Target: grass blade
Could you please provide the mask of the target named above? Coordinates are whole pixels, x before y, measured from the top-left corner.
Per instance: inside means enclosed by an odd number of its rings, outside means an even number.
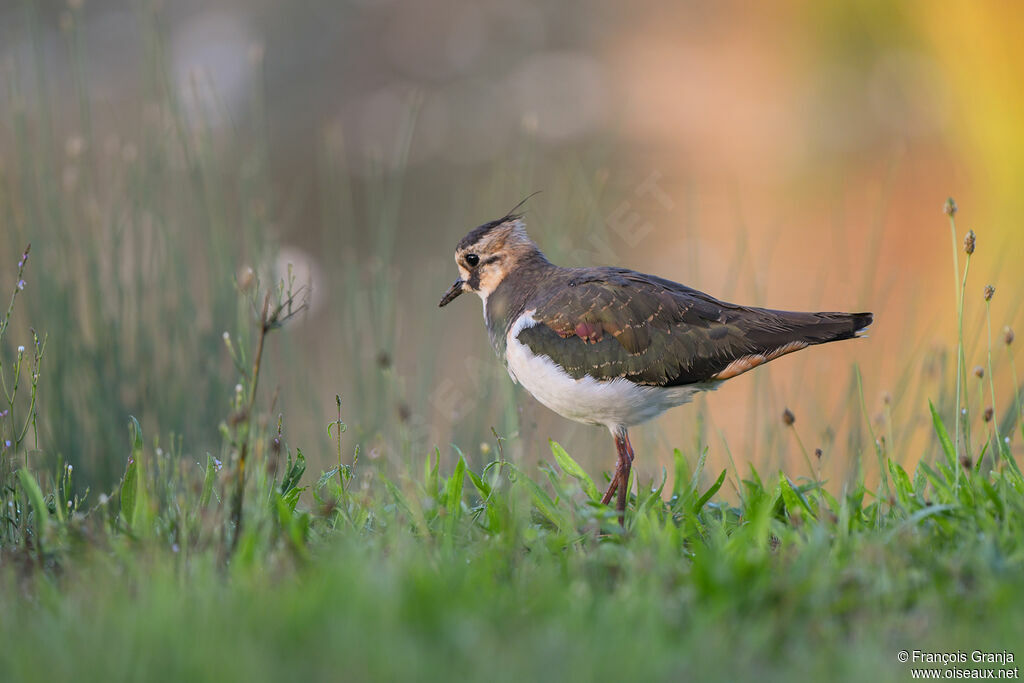
[[[446,483],[444,499],[444,505],[446,509],[445,529],[449,537],[454,532],[461,515],[462,493],[465,479],[466,465],[464,458],[460,457],[451,476]]]
[[[36,479],[28,469],[20,468],[18,474],[21,486],[29,500],[34,513],[36,526],[37,542],[42,546],[41,540],[45,537],[46,531],[51,522],[49,512],[41,489]]]
[[[553,440],[549,440],[549,444],[556,461],[561,469],[570,476],[580,481],[582,487],[587,496],[593,501],[599,500],[600,495],[596,486],[593,481],[585,471],[558,443]]]
[[[943,451],[951,467],[957,467],[957,460],[954,445],[951,440],[947,429],[941,417],[933,404],[929,399],[929,406],[932,417],[934,427],[937,434]]]
[[[717,479],[705,492],[696,503],[694,507],[694,512],[699,513],[710,499],[719,491],[723,484],[727,473],[727,471],[723,470]]]

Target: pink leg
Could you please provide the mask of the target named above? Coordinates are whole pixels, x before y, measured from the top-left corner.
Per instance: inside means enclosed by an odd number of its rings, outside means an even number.
[[[602,498],[602,504],[608,504],[613,496],[617,493],[617,507],[620,525],[624,525],[624,514],[628,492],[628,485],[632,462],[635,456],[627,432],[623,429],[621,434],[615,434],[615,441],[618,457],[615,471],[608,488]]]
[[[627,433],[624,430],[622,439],[617,441],[617,447],[619,451],[619,460],[623,464],[620,482],[621,485],[618,490],[617,508],[619,515],[619,520],[620,526],[624,526],[624,516],[626,504],[629,492],[629,479],[633,460],[635,456]]]

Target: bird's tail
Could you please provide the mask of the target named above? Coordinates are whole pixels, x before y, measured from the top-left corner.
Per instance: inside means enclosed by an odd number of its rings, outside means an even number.
[[[818,344],[864,336],[867,329],[873,322],[873,314],[869,312],[851,313],[828,312],[788,314],[787,319],[794,323],[791,333],[795,333],[796,337],[808,344]]]
[[[862,336],[867,327],[873,323],[873,314],[868,312],[858,313],[823,312],[799,312],[758,309],[757,324],[750,327],[747,336],[756,346],[756,353],[744,353],[738,357],[729,359],[729,364],[712,375],[713,379],[728,379],[767,362],[809,346]]]
[[[848,314],[852,320],[854,329],[854,336],[858,337],[867,335],[867,328],[870,327],[873,322],[873,313],[869,312],[862,312],[860,313]]]

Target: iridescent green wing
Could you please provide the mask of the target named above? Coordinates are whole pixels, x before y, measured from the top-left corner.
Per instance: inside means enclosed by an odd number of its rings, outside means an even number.
[[[532,315],[537,324],[521,329],[516,338],[535,353],[549,357],[575,379],[590,376],[603,381],[623,377],[645,385],[672,386],[728,378],[807,345],[854,335],[853,323],[847,314],[794,313],[742,307],[722,302],[700,292],[667,280],[620,269],[587,269],[535,306]]]

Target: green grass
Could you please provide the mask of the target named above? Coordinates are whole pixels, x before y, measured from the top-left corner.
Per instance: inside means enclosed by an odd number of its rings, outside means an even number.
[[[15,680],[279,680],[286,678],[365,680],[824,679],[907,680],[910,666],[896,661],[898,651],[1014,650],[1024,633],[1019,615],[1024,603],[1024,479],[1012,456],[960,462],[940,413],[932,409],[939,450],[912,473],[880,454],[887,475],[875,489],[860,483],[836,497],[819,482],[748,470],[744,477],[705,471],[706,454],[692,461],[676,450],[672,481],[638,481],[623,529],[612,508],[599,504],[599,484],[556,442],[538,477],[504,458],[499,437],[495,461],[476,471],[461,456],[450,470],[440,468],[440,452],[390,478],[350,457],[341,415],[329,425],[341,463],[315,476],[308,472],[303,454],[284,443],[278,426],[249,419],[259,388],[260,358],[232,339],[231,350],[243,379],[223,428],[225,462],[211,456],[201,465],[146,441],[135,419],[129,421],[129,460],[119,484],[105,495],[77,496],[69,467],[50,477],[6,459],[7,528],[0,554],[0,668]],[[249,292],[252,302],[267,301],[257,322],[257,347],[274,342],[270,333],[294,296],[280,287],[266,296]],[[246,497],[238,497],[239,461],[246,452]],[[728,478],[738,494],[734,505],[723,501],[719,492]]]
[[[594,485],[562,449],[552,443],[552,463],[537,482],[508,462],[498,461],[481,473],[466,469],[462,460],[447,474],[429,457],[420,472],[355,490],[350,469],[303,478],[301,457],[267,476],[268,461],[257,462],[246,509],[247,524],[235,555],[224,562],[231,531],[229,508],[231,481],[197,467],[178,472],[173,458],[138,446],[119,495],[89,512],[58,516],[21,501],[29,529],[23,544],[4,547],[0,666],[19,680],[159,680],[402,679],[591,680],[602,677],[709,680],[821,678],[907,680],[909,667],[895,661],[898,650],[1014,649],[1022,641],[1024,480],[1012,462],[992,472],[966,471],[958,478],[949,454],[909,475],[890,462],[892,498],[878,502],[862,487],[836,500],[815,485],[749,473],[738,507],[715,502],[714,488],[677,453],[678,474],[674,490],[650,489],[644,481],[621,530],[611,509],[596,503]],[[296,505],[295,486],[310,486],[316,504]],[[60,508],[59,493],[42,504]]]
[[[956,360],[936,352],[929,375],[911,358],[876,420],[856,367],[836,405],[794,425],[756,419],[772,387],[759,383],[748,412],[759,456],[737,453],[726,471],[717,470],[703,406],[693,410],[696,439],[672,455],[673,472],[635,482],[624,529],[599,499],[581,438],[566,449],[523,426],[512,387],[491,357],[465,368],[475,400],[452,438],[465,449],[435,450],[434,423],[458,421],[433,405],[451,332],[433,312],[445,263],[402,280],[397,267],[404,220],[418,215],[403,166],[413,128],[403,131],[387,169],[353,174],[339,151],[325,144],[316,167],[324,185],[315,233],[331,271],[323,286],[332,315],[313,332],[272,333],[303,299],[261,267],[273,253],[272,226],[295,222],[292,198],[273,181],[259,98],[250,117],[218,135],[185,119],[162,62],[164,44],[155,19],[142,11],[146,115],[128,118],[112,142],[98,137],[83,81],[75,9],[66,25],[80,144],[67,145],[53,120],[57,108],[42,61],[18,64],[5,83],[13,139],[0,178],[0,290],[13,293],[0,327],[0,675],[3,680],[738,680],[908,680],[910,665],[896,661],[899,650],[997,651],[1024,643],[1024,482],[1013,455],[1022,408],[1019,393],[998,397],[1004,412],[987,422],[982,406],[1018,383],[1012,353],[993,353],[988,303],[981,319],[956,255]],[[508,199],[542,186],[558,199],[546,223],[596,229],[622,198],[604,187],[601,156],[553,160],[526,144],[489,174],[454,171],[445,183],[460,189],[446,218],[455,231]],[[335,403],[308,390],[310,375],[334,373],[345,390]],[[981,348],[988,355],[980,394],[966,370]],[[304,360],[317,338],[331,343],[329,367]],[[550,235],[554,255],[568,256],[577,234]],[[25,0],[25,30],[40,44],[35,3]],[[810,396],[843,373],[821,383],[799,383]],[[244,276],[246,264],[261,272],[262,282]],[[951,221],[955,256],[962,238]],[[31,240],[30,257],[12,268]]]

